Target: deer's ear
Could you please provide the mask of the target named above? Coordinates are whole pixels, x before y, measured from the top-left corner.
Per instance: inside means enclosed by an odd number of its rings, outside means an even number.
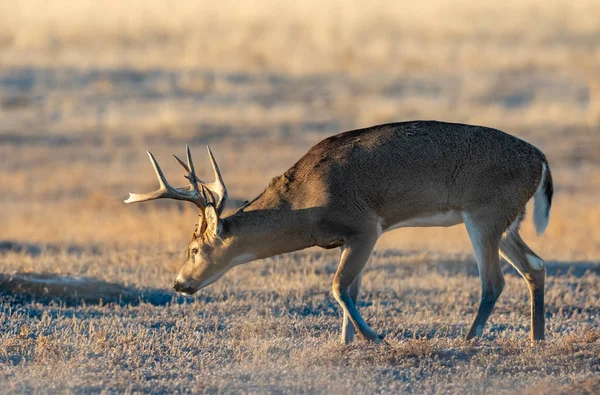
[[[210,232],[211,235],[219,236],[222,230],[222,222],[219,217],[216,210],[212,204],[208,204],[204,210],[204,220],[206,223],[206,232]]]
[[[198,216],[198,220],[194,233],[194,238],[200,238],[204,232],[206,227],[206,220],[204,219],[204,215],[202,211],[200,211]]]

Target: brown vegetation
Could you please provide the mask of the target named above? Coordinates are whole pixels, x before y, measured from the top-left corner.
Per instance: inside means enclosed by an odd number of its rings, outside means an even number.
[[[128,2],[43,2],[19,1],[0,4],[0,349],[0,392],[81,391],[366,392],[496,392],[529,390],[534,393],[595,393],[598,386],[600,337],[597,326],[600,313],[600,137],[596,75],[600,75],[599,7],[595,1],[507,1],[499,9],[469,0],[406,3],[380,1],[366,10],[362,3],[260,2],[251,6],[222,2],[178,2],[178,8],[159,0],[146,2],[143,12]],[[507,284],[482,340],[466,343],[462,339],[479,300],[479,282],[468,239],[462,226],[445,229],[401,229],[383,236],[365,273],[359,306],[372,327],[388,335],[385,347],[357,342],[346,348],[338,345],[340,312],[329,290],[339,253],[315,249],[269,259],[238,268],[193,298],[177,297],[170,289],[185,246],[194,228],[196,209],[185,204],[157,202],[133,208],[122,203],[128,192],[157,187],[144,151],[151,148],[171,179],[181,172],[170,154],[182,154],[186,142],[193,148],[201,178],[209,173],[209,164],[202,159],[206,142],[212,145],[234,204],[258,195],[271,178],[285,170],[313,144],[327,136],[352,128],[418,118],[475,123],[500,128],[537,145],[546,153],[553,171],[556,192],[548,231],[537,239],[528,218],[522,236],[547,263],[547,343],[531,348],[528,343],[528,309],[526,284],[505,264]]]

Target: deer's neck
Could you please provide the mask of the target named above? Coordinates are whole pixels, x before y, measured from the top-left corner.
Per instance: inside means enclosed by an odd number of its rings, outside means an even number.
[[[253,260],[299,250],[313,246],[314,242],[309,236],[307,226],[309,222],[307,210],[293,210],[288,203],[281,199],[265,193],[241,210],[229,216],[225,220],[230,247],[237,256],[253,256]]]

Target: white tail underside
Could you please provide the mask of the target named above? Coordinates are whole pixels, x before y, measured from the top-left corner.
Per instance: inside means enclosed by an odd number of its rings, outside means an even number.
[[[549,222],[548,209],[549,202],[545,192],[545,183],[547,171],[547,167],[544,162],[542,165],[542,175],[537,189],[533,197],[534,201],[534,208],[533,219],[537,234],[540,235],[544,232]]]

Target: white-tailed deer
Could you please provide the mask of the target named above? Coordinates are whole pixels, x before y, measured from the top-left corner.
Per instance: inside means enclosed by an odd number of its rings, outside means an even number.
[[[341,259],[333,281],[333,293],[343,310],[342,342],[350,342],[355,332],[364,339],[378,343],[382,339],[361,317],[356,305],[363,270],[377,240],[383,232],[402,227],[452,226],[464,222],[473,246],[482,284],[481,302],[474,321],[465,338],[481,336],[486,322],[504,286],[498,252],[517,269],[529,285],[531,304],[531,340],[544,340],[544,295],[545,263],[524,243],[518,232],[527,202],[534,196],[533,219],[538,235],[544,231],[548,223],[553,187],[550,169],[543,153],[532,145],[506,133],[486,127],[430,121],[416,121],[376,126],[335,135],[320,142],[281,176],[275,177],[259,196],[226,216],[221,215],[228,194],[210,148],[208,152],[217,181],[208,185],[197,179],[189,149],[187,153],[187,164],[177,158],[188,174],[189,185],[177,189],[169,184],[152,154],[148,153],[160,184],[158,191],[142,194],[131,194],[125,202],[130,203],[166,198],[191,201],[200,208],[198,224],[187,250],[187,258],[174,284],[175,291],[192,294],[214,282],[236,265],[309,247],[341,248]]]

